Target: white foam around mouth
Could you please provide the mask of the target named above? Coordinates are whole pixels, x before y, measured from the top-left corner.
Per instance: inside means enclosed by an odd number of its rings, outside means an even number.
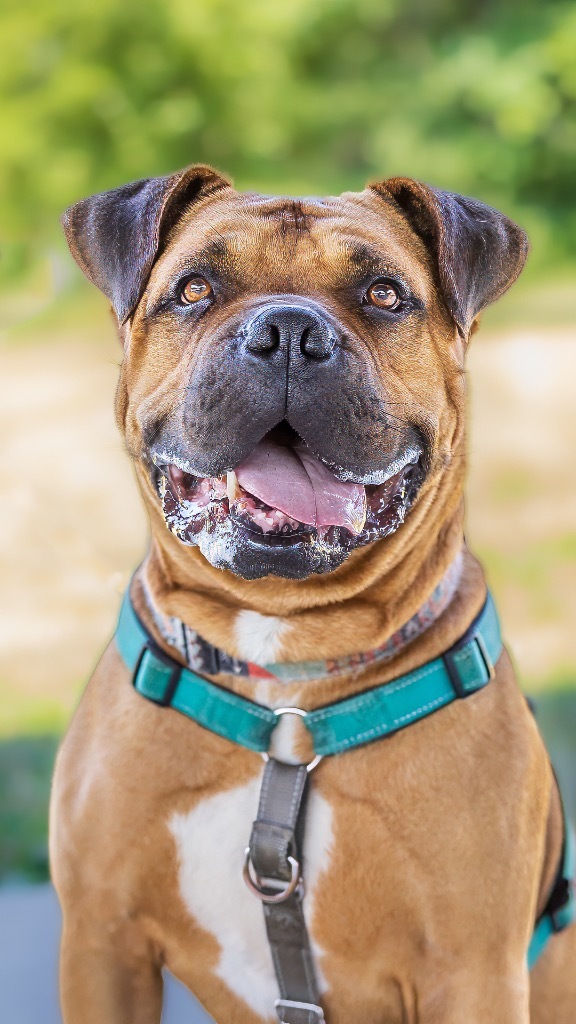
[[[350,481],[368,486],[375,485],[380,485],[386,482],[405,468],[411,464],[415,465],[418,461],[422,454],[421,448],[416,446],[409,446],[399,457],[387,465],[384,469],[371,472],[363,475],[351,473],[332,464],[327,464],[334,474],[340,479],[344,481]]]
[[[157,468],[164,471],[168,465],[173,465],[184,472],[199,479],[204,479],[211,476],[205,473],[176,452],[171,452],[166,449],[162,449],[149,453],[152,461]]]
[[[423,453],[419,446],[411,445],[400,456],[381,470],[377,470],[365,475],[351,473],[343,468],[325,461],[311,449],[312,453],[339,479],[345,482],[352,482],[368,486],[375,485],[380,485],[386,482],[410,464],[416,464]],[[162,471],[171,464],[184,472],[200,479],[210,476],[176,452],[171,452],[164,448],[150,453],[154,465]],[[222,477],[233,470],[233,466],[223,472]]]

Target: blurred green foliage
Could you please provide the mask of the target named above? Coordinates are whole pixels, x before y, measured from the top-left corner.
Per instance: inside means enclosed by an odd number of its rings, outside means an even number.
[[[362,187],[367,178],[402,173],[451,189],[478,196],[518,217],[532,233],[537,259],[562,263],[576,256],[576,209],[573,201],[576,164],[576,7],[565,0],[284,0],[280,4],[264,0],[75,0],[4,0],[0,16],[0,211],[3,243],[2,274],[13,278],[58,239],[58,215],[76,198],[140,177],[165,173],[194,161],[208,161],[233,175],[239,187],[282,192],[327,192]]]
[[[51,776],[58,740],[52,735],[30,737],[26,736],[0,741],[0,777],[4,780],[0,792],[0,883],[7,881],[40,881],[48,878],[47,823]]]

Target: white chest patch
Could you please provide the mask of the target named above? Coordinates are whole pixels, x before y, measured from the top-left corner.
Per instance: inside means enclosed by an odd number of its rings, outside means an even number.
[[[267,1020],[274,1019],[274,1004],[279,994],[270,951],[267,940],[261,903],[247,890],[242,877],[244,853],[257,809],[261,779],[257,777],[246,785],[219,794],[204,801],[188,814],[175,813],[167,824],[177,844],[180,893],[186,908],[201,926],[215,936],[220,946],[221,952],[216,972],[229,989],[255,1013]],[[304,902],[305,916],[309,930],[313,919],[315,893],[319,877],[329,862],[332,839],[332,810],[327,801],[312,788],[308,802],[304,849],[306,895]],[[310,934],[320,990],[327,990],[321,971],[322,952]]]
[[[275,616],[266,616],[256,612],[245,609],[238,613],[234,624],[235,636],[239,657],[244,660],[254,662],[260,665],[271,664],[278,660],[278,656],[281,650],[283,639],[289,627],[288,623],[283,619]]]

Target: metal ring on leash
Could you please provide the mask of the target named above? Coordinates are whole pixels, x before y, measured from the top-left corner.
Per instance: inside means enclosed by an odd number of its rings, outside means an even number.
[[[289,714],[295,715],[302,718],[306,718],[307,712],[302,709],[296,707],[286,706],[274,710],[274,715],[279,718],[284,715]],[[307,772],[311,772],[320,762],[323,758],[323,755],[316,754],[312,761],[306,764],[306,768]],[[268,761],[270,755],[264,751],[261,756],[263,757],[264,761]]]
[[[267,893],[252,864],[249,846],[245,851],[246,856],[243,871],[243,878],[250,892],[264,903],[273,904],[282,903],[294,893],[300,883],[300,864],[295,858],[288,856],[288,860],[291,870],[291,877],[285,888],[274,894]]]

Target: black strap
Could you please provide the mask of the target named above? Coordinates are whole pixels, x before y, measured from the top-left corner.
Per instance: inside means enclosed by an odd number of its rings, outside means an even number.
[[[571,836],[562,793],[555,767],[551,765],[555,785],[557,790],[562,816],[563,834],[561,854],[553,885],[545,906],[536,923],[536,928],[544,918],[549,918],[554,934],[565,929],[570,922],[566,920],[565,913],[568,907],[572,904],[574,897],[574,886],[572,857],[570,847]]]
[[[562,815],[563,835],[561,853],[554,881],[544,909],[537,919],[535,926],[535,937],[543,922],[548,920],[552,934],[562,931],[575,920],[576,908],[574,874],[574,835],[571,829],[558,776],[554,765],[550,762],[551,769],[559,800]],[[526,695],[526,703],[537,722],[537,707],[535,701]]]
[[[300,858],[298,839],[301,829],[308,773],[305,765],[289,765],[270,758],[265,767],[257,818],[253,825],[248,854],[251,868],[256,877],[256,886],[263,903],[265,922],[281,997],[276,1004],[279,1021],[283,1024],[322,1024],[324,1017],[319,1001],[319,995],[310,943],[303,912]],[[298,884],[288,896],[283,896],[296,878],[297,871]]]

